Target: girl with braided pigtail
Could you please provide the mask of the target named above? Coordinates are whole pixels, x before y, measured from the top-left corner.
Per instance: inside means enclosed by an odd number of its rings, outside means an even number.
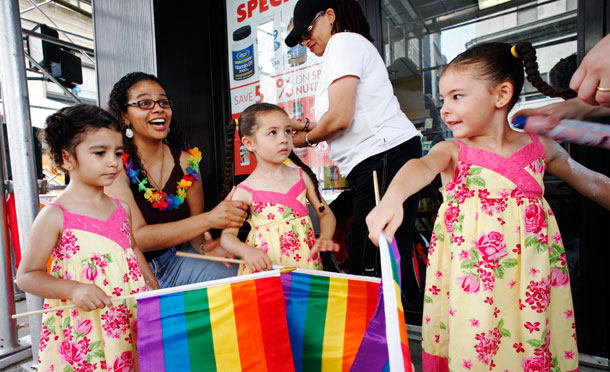
[[[515,48],[532,71],[533,58],[522,44],[514,48],[502,42],[478,45],[458,55],[441,74],[439,90],[443,102],[440,114],[457,140],[439,142],[422,158],[408,161],[393,179],[381,201],[366,218],[372,240],[383,231],[390,240],[403,219],[402,202],[441,174],[443,202],[438,211],[429,249],[422,327],[423,371],[553,371],[568,372],[579,371],[574,314],[566,255],[556,219],[544,196],[544,176],[546,172],[563,180],[583,195],[610,210],[610,178],[576,163],[560,145],[546,137],[512,130],[506,116],[517,100],[524,82],[523,63],[514,53]]]
[[[245,243],[237,238],[238,228],[228,228],[223,230],[221,237],[221,245],[230,252],[241,257],[247,262],[239,266],[239,275],[269,269],[275,264],[313,269],[323,269],[319,251],[337,251],[340,247],[331,240],[335,230],[335,218],[330,208],[324,208],[325,203],[319,192],[317,179],[311,170],[295,156],[291,155],[293,133],[291,127],[291,120],[283,109],[276,105],[265,103],[261,103],[250,106],[243,111],[239,119],[239,134],[242,142],[250,152],[256,156],[257,162],[256,169],[242,183],[237,186],[232,199],[244,202],[249,206],[250,214],[248,219],[251,229]],[[316,207],[316,212],[320,221],[320,235],[317,239],[308,213],[307,201]],[[285,163],[289,156],[299,168],[290,166]]]

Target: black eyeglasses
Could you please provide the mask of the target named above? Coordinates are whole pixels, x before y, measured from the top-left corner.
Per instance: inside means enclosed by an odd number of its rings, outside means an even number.
[[[158,103],[160,107],[164,109],[171,108],[173,105],[173,101],[168,99],[153,100],[151,99],[147,99],[143,100],[140,100],[135,102],[131,102],[127,103],[127,106],[136,106],[144,110],[149,110],[153,109],[156,104]]]
[[[302,34],[301,33],[299,44],[303,43],[302,42],[310,39],[312,30],[316,23],[320,16],[321,17],[326,12],[322,11],[316,15],[316,16],[310,24]]]

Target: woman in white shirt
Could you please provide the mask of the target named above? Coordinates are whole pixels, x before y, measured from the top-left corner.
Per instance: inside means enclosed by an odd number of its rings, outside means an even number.
[[[379,276],[379,251],[369,239],[365,218],[375,204],[372,171],[377,170],[380,190],[382,195],[396,173],[405,162],[412,158],[421,156],[421,145],[419,132],[401,110],[392,88],[384,62],[371,41],[370,28],[356,0],[298,0],[294,10],[294,27],[284,42],[290,47],[300,43],[316,55],[323,57],[322,71],[315,99],[316,116],[319,120],[305,128],[303,122],[295,122],[295,129],[300,130],[294,138],[295,147],[311,146],[326,140],[330,146],[330,158],[339,168],[341,174],[347,178],[353,194],[353,228],[348,240],[349,248],[349,271],[354,274]],[[410,261],[418,197],[406,200],[404,207],[405,218],[396,235],[397,243],[404,263],[402,269],[403,277],[412,277]]]

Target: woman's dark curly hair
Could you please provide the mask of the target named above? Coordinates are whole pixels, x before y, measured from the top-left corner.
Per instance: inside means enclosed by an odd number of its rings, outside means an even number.
[[[527,76],[527,80],[541,93],[551,97],[561,97],[565,99],[575,98],[576,93],[569,89],[556,89],[549,85],[540,77],[535,50],[530,42],[520,42],[514,46],[517,58],[511,53],[511,45],[504,43],[494,42],[476,45],[455,57],[449,64],[446,70],[453,68],[467,68],[475,66],[478,75],[496,85],[507,81],[513,84],[513,94],[508,109],[510,110],[517,102],[524,83],[524,69]]]
[[[156,76],[142,72],[133,72],[127,74],[115,83],[109,97],[108,108],[111,114],[121,123],[122,127],[123,139],[126,153],[130,155],[133,165],[135,169],[140,169],[146,178],[146,171],[143,166],[137,148],[132,138],[130,139],[123,134],[126,126],[122,115],[127,112],[127,107],[129,92],[133,86],[142,81],[151,81],[160,85],[167,94],[167,89]],[[173,115],[170,124],[171,129],[165,141],[171,147],[181,147],[185,145]]]
[[[103,128],[114,130],[120,133],[122,130],[122,125],[115,117],[108,112],[96,106],[85,104],[80,104],[61,109],[46,118],[45,129],[39,133],[39,138],[44,152],[50,156],[56,168],[66,171],[63,167],[62,150],[67,150],[70,154],[75,155],[75,149],[78,144],[82,142],[87,134],[93,131]]]

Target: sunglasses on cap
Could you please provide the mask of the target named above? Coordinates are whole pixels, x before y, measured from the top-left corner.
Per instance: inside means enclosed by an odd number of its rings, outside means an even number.
[[[305,41],[309,40],[311,36],[311,33],[317,21],[325,12],[326,11],[320,11],[313,20],[308,26],[305,30],[300,36],[299,44],[301,44]]]

